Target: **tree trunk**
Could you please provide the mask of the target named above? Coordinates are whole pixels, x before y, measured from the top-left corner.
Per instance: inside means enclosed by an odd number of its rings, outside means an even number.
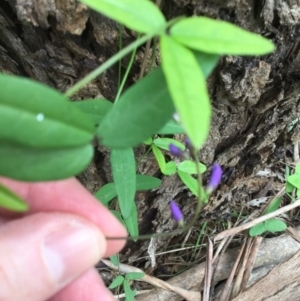
[[[300,84],[299,80],[300,2],[296,0],[209,0],[166,0],[161,2],[161,8],[168,19],[181,15],[203,15],[228,21],[248,30],[262,35],[272,40],[276,46],[275,53],[261,57],[223,57],[208,81],[208,85],[213,107],[212,125],[209,138],[199,155],[200,160],[209,167],[214,162],[220,163],[224,168],[225,176],[219,190],[204,209],[198,224],[199,228],[204,220],[213,218],[224,219],[230,218],[231,209],[236,210],[248,205],[248,200],[253,198],[268,182],[268,178],[257,176],[258,171],[277,173],[279,177],[285,167],[282,162],[294,153],[294,159],[299,159],[293,148],[299,141],[298,121]],[[8,0],[0,2],[0,71],[32,78],[64,92],[68,88],[118,51],[120,27],[117,23],[90,10],[84,5],[74,0]],[[175,198],[181,205],[186,216],[192,215],[195,202],[181,182],[174,176],[162,177],[163,183],[157,191],[137,194],[137,204],[139,211],[140,233],[171,231],[176,226],[169,216],[168,201]],[[118,66],[117,64],[76,94],[72,99],[103,98],[113,100],[116,95],[118,87]],[[112,181],[107,150],[98,145],[95,159],[80,178],[90,191],[94,193],[102,184]],[[182,241],[183,236],[173,238],[154,240],[128,245],[124,258],[132,262],[139,256],[152,255],[152,263],[155,267],[146,269],[156,274],[167,273],[164,269],[158,268],[160,261],[155,265],[154,253],[165,249],[172,239],[172,244]],[[158,176],[159,172],[152,154],[142,160],[138,167],[140,173]],[[128,85],[132,83],[139,77],[145,47],[140,47],[131,72]],[[123,47],[136,38],[136,33],[124,28],[122,32]],[[136,150],[137,158],[142,158],[145,149],[141,147]],[[122,60],[122,74],[128,65],[128,57]],[[281,184],[277,177],[272,189],[276,191]],[[197,228],[191,230],[191,238],[197,240]],[[140,263],[142,267],[149,265],[146,259]],[[296,125],[291,128],[292,120]]]

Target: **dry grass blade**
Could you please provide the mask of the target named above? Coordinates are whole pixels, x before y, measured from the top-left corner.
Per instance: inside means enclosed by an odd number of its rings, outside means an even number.
[[[249,289],[232,300],[233,301],[257,301],[261,300],[268,301],[282,301],[299,300],[300,288],[300,250],[291,258],[283,263],[276,266],[262,279],[249,288]]]
[[[300,249],[300,244],[288,235],[283,235],[281,236],[267,239],[263,239],[253,267],[257,272],[257,268],[261,267],[264,271],[269,271],[271,267],[284,261],[290,258]],[[180,274],[167,281],[171,285],[184,288],[186,290],[197,290],[201,283],[205,274],[205,269],[206,263],[204,262]],[[239,248],[226,250],[226,251],[223,255],[219,257],[219,262],[215,270],[213,281],[216,283],[227,279],[237,257],[239,252]],[[179,295],[177,295],[173,292],[159,288],[151,293],[136,296],[135,301],[180,301],[185,299]],[[265,272],[258,278],[255,277],[256,281],[265,275]],[[297,301],[297,298],[293,299]]]
[[[142,291],[138,291],[137,290],[136,295],[140,295],[151,292],[153,290],[140,290]],[[116,295],[113,296],[117,299],[126,298],[126,297],[125,293]]]
[[[249,255],[251,251],[251,247],[254,239],[252,238],[247,238],[246,243],[246,245],[243,253],[243,257],[241,261],[241,263],[238,269],[237,275],[236,275],[234,283],[231,294],[231,298],[232,298],[238,295],[241,290],[241,286],[243,278],[243,276],[245,272],[249,256]]]
[[[226,301],[229,299],[230,293],[230,288],[232,285],[233,279],[237,269],[246,245],[246,241],[244,241],[244,242],[236,260],[233,266],[229,276],[227,280],[224,288],[219,299],[219,301]]]
[[[231,299],[237,296],[240,292],[244,291],[249,280],[251,273],[256,257],[258,251],[261,243],[263,239],[262,237],[258,237],[254,238],[248,238],[247,241],[245,249],[243,253],[243,259],[241,264],[239,267],[237,274],[235,278],[235,282],[233,286],[231,295]]]
[[[293,151],[294,162],[295,162],[299,161],[300,157],[299,159],[299,145],[297,141],[295,144],[294,142],[294,153]]]
[[[221,251],[222,251],[222,255],[223,254],[229,245],[233,238],[233,236],[231,237],[227,237],[222,240],[219,244],[213,258],[213,262],[215,265],[216,267],[218,259],[219,258],[221,257],[218,257]],[[228,221],[228,229],[230,229],[232,225],[231,226],[231,221]]]
[[[148,42],[147,40],[146,47],[144,52],[144,56],[140,71],[139,78],[140,79],[142,78],[145,72],[147,62],[148,58],[148,55],[150,50],[151,40],[149,40]]]
[[[300,235],[297,230],[298,229],[296,229],[292,227],[288,227],[286,230],[291,236],[292,237],[297,241],[300,243]]]
[[[148,56],[150,49],[151,44],[151,40],[150,40],[148,41],[147,41],[144,53],[144,56],[140,71],[139,78],[140,80],[143,77],[146,69],[147,59],[148,61]],[[156,0],[156,4],[159,8],[161,4],[161,0]],[[155,51],[154,49],[151,51]]]
[[[252,221],[247,223],[222,232],[216,235],[213,240],[216,241],[220,240],[226,237],[235,235],[256,225],[267,220],[275,217],[291,210],[299,206],[300,206],[300,199],[299,199],[293,203],[279,209],[275,211],[260,217]]]
[[[212,263],[213,255],[213,245],[211,240],[209,238],[208,240],[208,244],[206,262],[206,267],[204,284],[203,295],[203,301],[209,301],[211,284],[213,271],[213,266],[212,268],[213,261]]]
[[[247,263],[247,264],[243,278],[242,282],[241,289],[240,291],[244,291],[249,280],[257,254],[261,245],[263,238],[261,237],[256,237],[253,242]]]

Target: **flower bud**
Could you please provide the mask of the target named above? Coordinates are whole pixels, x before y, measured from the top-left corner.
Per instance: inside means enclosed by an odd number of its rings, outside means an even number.
[[[170,203],[170,209],[173,217],[182,227],[183,225],[183,215],[179,207],[173,199]]]
[[[191,148],[191,143],[189,139],[187,137],[186,139],[185,137],[184,142],[187,148]]]
[[[171,143],[170,145],[169,143],[169,149],[172,155],[178,157],[180,157],[184,155],[184,151],[183,151],[178,147],[175,145]]]
[[[210,180],[206,188],[206,190],[207,194],[211,194],[213,190],[215,190],[219,184],[221,180],[222,174],[222,170],[220,165],[218,164],[214,164],[212,168],[212,172],[211,175]]]

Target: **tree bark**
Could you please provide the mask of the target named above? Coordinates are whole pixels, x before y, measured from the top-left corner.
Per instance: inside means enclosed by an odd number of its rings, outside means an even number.
[[[281,164],[293,153],[293,146],[299,142],[298,122],[291,131],[291,121],[297,121],[300,109],[299,105],[300,29],[299,25],[300,13],[299,0],[267,0],[263,1],[251,0],[193,0],[166,0],[161,3],[162,10],[168,19],[181,15],[202,15],[231,22],[245,29],[262,35],[272,40],[276,46],[275,53],[261,57],[223,57],[215,70],[208,80],[208,85],[213,107],[213,114],[209,139],[199,154],[200,160],[209,167],[214,162],[221,164],[225,172],[225,176],[219,190],[202,212],[199,227],[204,220],[214,218],[223,219],[231,218],[231,208],[249,207],[247,202],[265,186],[269,180],[256,175],[260,171],[280,172],[285,166]],[[0,2],[0,71],[27,77],[42,82],[63,92],[119,50],[119,25],[113,21],[90,10],[84,5],[74,0],[6,0]],[[168,201],[175,198],[182,206],[185,216],[192,216],[195,200],[186,190],[176,176],[162,177],[163,183],[157,191],[137,194],[137,204],[139,211],[140,233],[170,231],[176,224],[169,218]],[[104,97],[113,101],[118,89],[118,66],[114,66],[75,95],[73,100]],[[102,185],[112,180],[109,164],[107,150],[98,145],[95,159],[80,178],[93,193]],[[182,241],[183,236],[167,239],[157,239],[137,244],[129,244],[125,256],[131,263],[137,257],[147,254],[154,256],[155,252],[162,250],[171,242]],[[138,172],[150,175],[159,175],[158,168],[152,154],[142,160],[138,167]],[[140,47],[130,75],[129,84],[133,83],[138,77],[143,59],[144,48]],[[136,38],[136,33],[124,28],[122,32],[123,47]],[[143,156],[145,149],[141,147],[135,151],[138,159]],[[127,68],[128,57],[122,60],[122,72]],[[281,180],[277,180],[273,190],[277,191]],[[143,264],[147,266],[151,263],[144,259]],[[193,229],[192,235],[197,236]],[[156,265],[153,259],[151,264]]]

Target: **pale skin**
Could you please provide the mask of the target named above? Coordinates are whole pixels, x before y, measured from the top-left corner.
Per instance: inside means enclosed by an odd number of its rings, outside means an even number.
[[[17,301],[65,301],[69,300],[76,301],[94,301],[98,300],[105,301],[114,300],[112,296],[103,283],[97,272],[93,267],[101,258],[110,256],[121,250],[125,244],[125,240],[106,240],[105,236],[116,237],[127,236],[126,231],[123,227],[106,208],[99,203],[75,178],[54,182],[26,183],[0,177],[0,183],[8,187],[28,202],[30,209],[24,214],[17,214],[4,210],[0,210],[0,301],[12,300]]]

